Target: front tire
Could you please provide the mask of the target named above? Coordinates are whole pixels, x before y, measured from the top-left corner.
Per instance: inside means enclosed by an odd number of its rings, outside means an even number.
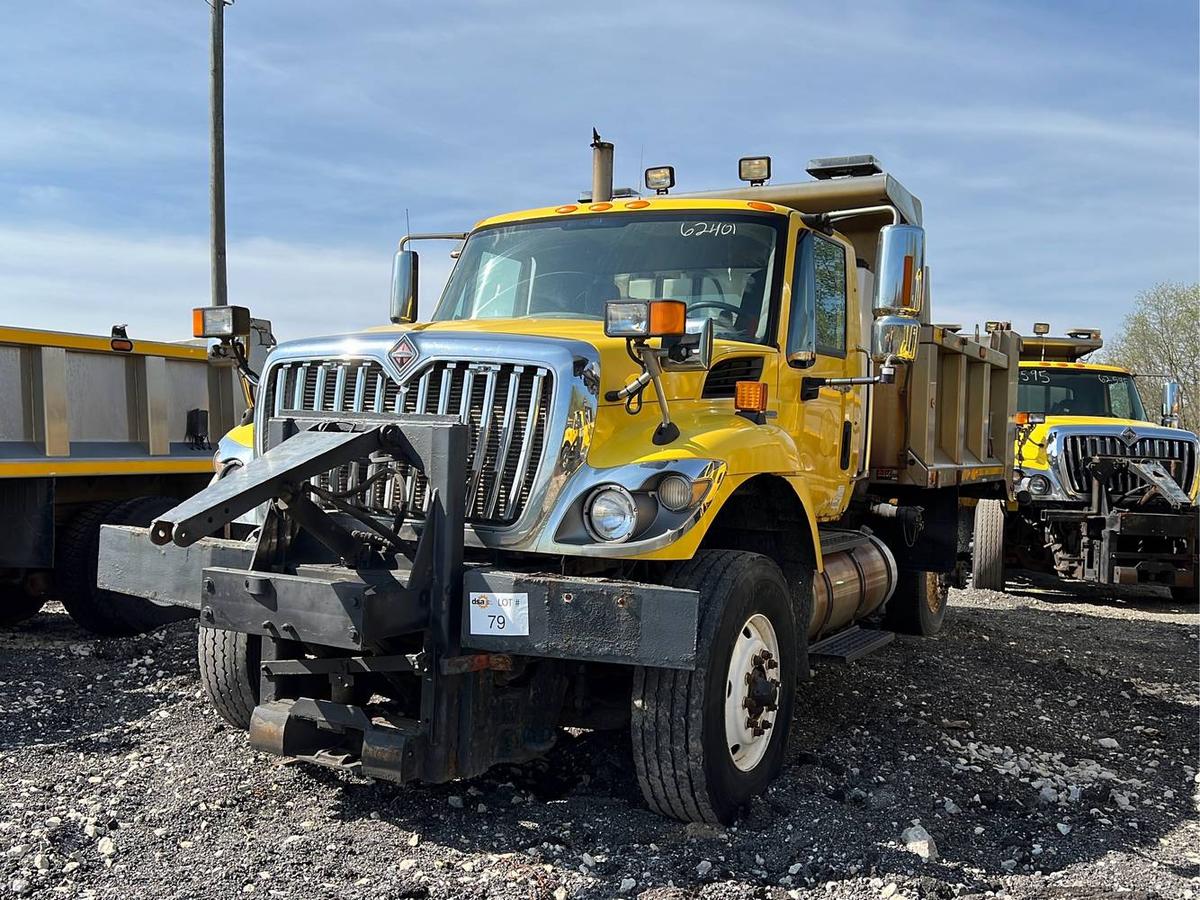
[[[648,805],[661,814],[685,821],[729,824],[753,796],[764,791],[782,768],[793,711],[797,676],[798,636],[791,594],[779,566],[766,557],[746,551],[706,551],[674,568],[668,583],[700,591],[700,615],[696,667],[693,671],[638,667],[634,673],[632,723],[633,754],[639,781]]]
[[[214,708],[225,721],[239,729],[248,730],[254,708],[259,703],[260,691],[261,639],[257,636],[200,626],[198,636],[198,661],[202,685]]]
[[[1002,501],[985,499],[979,500],[975,509],[972,560],[972,583],[975,588],[1002,591],[1005,583],[1004,566],[1004,532],[1005,508]]]

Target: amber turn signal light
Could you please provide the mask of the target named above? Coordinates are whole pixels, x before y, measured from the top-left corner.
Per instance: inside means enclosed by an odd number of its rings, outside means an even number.
[[[735,409],[740,412],[762,413],[766,411],[768,399],[768,384],[760,381],[737,381],[735,392]]]
[[[649,333],[654,336],[683,335],[686,331],[686,305],[683,301],[671,300],[660,300],[650,302],[649,317]]]

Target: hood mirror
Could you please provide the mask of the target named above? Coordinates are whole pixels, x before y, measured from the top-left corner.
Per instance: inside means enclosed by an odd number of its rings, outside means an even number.
[[[699,331],[687,333],[674,338],[663,338],[662,367],[664,371],[691,371],[708,370],[711,366],[713,351],[713,319],[706,316]]]
[[[390,305],[390,321],[396,324],[411,324],[417,320],[418,306],[418,254],[411,250],[401,250],[396,253],[393,264]]]
[[[1161,424],[1166,427],[1177,428],[1181,427],[1182,400],[1180,383],[1175,381],[1168,381],[1163,384],[1162,400]]]

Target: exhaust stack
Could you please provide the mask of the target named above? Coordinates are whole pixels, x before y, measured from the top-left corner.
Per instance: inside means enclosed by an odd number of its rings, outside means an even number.
[[[613,143],[602,140],[597,130],[593,127],[593,140],[591,146],[593,150],[593,162],[591,202],[595,203],[611,201],[613,190],[613,163],[614,147]]]

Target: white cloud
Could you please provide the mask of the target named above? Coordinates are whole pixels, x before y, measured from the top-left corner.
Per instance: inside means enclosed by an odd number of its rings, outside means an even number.
[[[86,333],[107,333],[113,323],[128,323],[131,336],[169,340],[188,338],[191,308],[209,302],[208,248],[205,239],[190,237],[132,236],[96,231],[57,229],[22,229],[0,226],[0,322],[11,325]],[[259,239],[233,244],[228,249],[230,302],[249,307],[255,315],[271,319],[276,335],[284,340],[317,334],[355,330],[386,322],[391,248],[336,248]],[[422,312],[427,316],[451,263],[442,252],[426,252],[422,258]]]

